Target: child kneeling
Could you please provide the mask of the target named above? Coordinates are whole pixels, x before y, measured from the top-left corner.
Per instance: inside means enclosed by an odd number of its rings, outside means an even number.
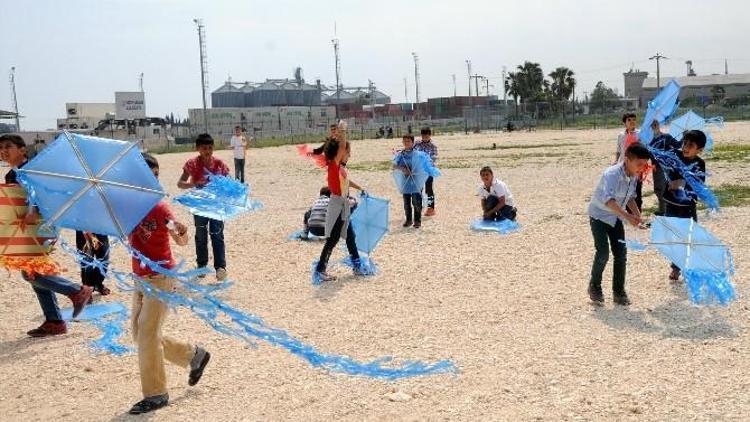
[[[514,206],[513,195],[505,183],[495,177],[491,168],[487,166],[480,169],[480,176],[483,183],[478,187],[478,194],[481,199],[481,204],[484,221],[500,221],[506,220],[516,221],[517,210]]]

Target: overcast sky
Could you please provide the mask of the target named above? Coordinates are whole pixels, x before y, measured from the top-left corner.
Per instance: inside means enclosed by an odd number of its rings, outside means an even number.
[[[409,101],[414,101],[414,71],[411,51],[420,55],[421,98],[453,95],[452,74],[456,74],[459,95],[466,95],[468,82],[465,60],[470,58],[475,73],[489,76],[493,94],[501,95],[501,72],[504,65],[510,70],[525,60],[539,62],[546,74],[559,65],[574,69],[578,82],[577,95],[582,97],[599,79],[622,92],[622,73],[634,65],[655,75],[655,64],[647,59],[658,51],[671,58],[663,62],[662,75],[684,75],[686,59],[692,59],[698,74],[724,73],[724,58],[728,58],[730,73],[750,73],[750,3],[741,0],[553,1],[396,1],[288,1],[152,0],[106,1],[0,0],[0,15],[3,38],[0,60],[5,88],[0,89],[0,110],[12,108],[6,74],[15,65],[19,111],[26,117],[21,124],[25,130],[54,128],[56,118],[65,116],[65,102],[114,102],[114,91],[138,90],[138,75],[143,72],[148,116],[162,116],[170,112],[186,117],[188,108],[201,107],[198,41],[193,18],[202,17],[206,26],[209,79],[212,92],[231,75],[233,81],[262,81],[266,78],[292,77],[294,67],[301,66],[308,82],[320,78],[324,84],[334,84],[333,48],[334,21],[341,46],[343,84],[350,86],[366,86],[369,78],[396,103],[404,101],[404,78],[408,79]]]

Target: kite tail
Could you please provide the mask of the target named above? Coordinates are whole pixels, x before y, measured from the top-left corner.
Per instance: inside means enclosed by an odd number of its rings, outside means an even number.
[[[661,151],[654,148],[649,148],[652,155],[662,168],[667,169],[675,170],[684,178],[686,182],[692,189],[697,198],[704,202],[707,207],[712,210],[719,210],[719,201],[713,192],[700,180],[700,176],[705,176],[700,172],[693,170],[692,166],[687,166],[672,152]]]
[[[687,285],[690,301],[697,305],[710,305],[717,304],[725,306],[736,299],[735,289],[730,279],[730,273],[726,271],[718,272],[687,269],[683,274]]]
[[[102,337],[92,342],[91,345],[94,350],[119,356],[133,351],[133,348],[118,343],[118,339],[122,337],[125,331],[124,325],[128,320],[129,316],[127,312],[120,312],[109,318],[103,319],[94,319],[89,321],[102,332]]]
[[[360,255],[359,260],[353,261],[351,256],[347,256],[340,261],[341,264],[346,266],[352,268],[355,274],[365,276],[373,276],[379,274],[379,268],[369,255]]]
[[[313,286],[320,286],[323,282],[322,278],[322,274],[317,271],[317,266],[319,262],[318,260],[314,260],[311,266],[311,278]]]
[[[458,370],[450,360],[443,360],[435,362],[409,361],[392,365],[386,365],[394,361],[388,356],[368,362],[361,362],[347,356],[323,353],[311,345],[305,343],[281,329],[270,327],[262,318],[235,308],[214,296],[215,290],[207,289],[191,282],[198,275],[206,270],[179,272],[179,266],[172,269],[165,269],[131,248],[123,242],[119,242],[126,246],[130,252],[146,266],[163,275],[176,278],[181,289],[175,292],[165,291],[157,288],[147,281],[131,273],[127,273],[110,268],[107,274],[132,290],[136,284],[145,295],[157,298],[170,308],[185,307],[214,330],[222,334],[239,339],[254,347],[253,339],[260,339],[271,345],[283,348],[313,366],[335,372],[356,376],[364,376],[392,380],[411,377],[450,373],[456,374]],[[108,328],[104,335],[108,341],[118,335],[116,328]],[[92,260],[92,258],[79,254],[74,254],[77,259]],[[63,250],[78,252],[66,246]]]

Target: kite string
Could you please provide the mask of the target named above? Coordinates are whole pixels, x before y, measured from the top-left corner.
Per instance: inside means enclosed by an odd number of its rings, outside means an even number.
[[[214,296],[215,291],[196,287],[191,281],[206,270],[179,271],[178,267],[167,269],[144,256],[124,242],[112,242],[121,244],[143,265],[162,275],[176,279],[186,294],[164,291],[153,286],[149,281],[131,273],[126,273],[109,267],[106,276],[116,279],[119,287],[125,285],[129,291],[137,287],[146,295],[157,298],[172,309],[180,306],[189,308],[193,313],[216,331],[242,340],[250,345],[254,345],[252,338],[260,339],[272,345],[282,347],[316,367],[320,367],[333,372],[393,380],[401,378],[459,372],[456,367],[449,359],[435,362],[408,361],[396,366],[386,366],[393,358],[385,357],[369,362],[359,362],[347,356],[322,353],[312,346],[305,344],[285,331],[268,326],[262,318],[236,309]],[[77,260],[94,261],[98,258],[83,256],[68,245],[63,245],[63,251],[71,252]],[[218,320],[222,315],[230,319],[231,324]],[[102,269],[103,265],[92,263],[93,267]]]

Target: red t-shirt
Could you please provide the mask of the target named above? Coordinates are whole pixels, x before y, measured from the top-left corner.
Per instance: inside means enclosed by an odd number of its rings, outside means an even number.
[[[225,163],[218,158],[212,157],[210,165],[206,166],[199,156],[187,161],[183,167],[183,170],[189,174],[193,183],[200,187],[208,183],[208,179],[205,172],[225,176],[229,175],[229,169]]]
[[[327,176],[328,186],[332,194],[339,196],[343,196],[342,189],[342,183],[345,183],[347,177],[347,173],[345,168],[336,163],[332,160],[328,162],[327,172]]]
[[[159,265],[169,269],[175,267],[175,262],[172,256],[170,245],[170,237],[167,225],[168,220],[174,220],[174,217],[168,205],[165,201],[161,201],[156,205],[136,227],[131,234],[129,239],[132,247],[141,253],[146,257],[156,262],[165,261]],[[135,274],[141,277],[154,274],[156,273],[147,266],[142,268],[139,260],[133,257],[132,262],[132,269]]]

